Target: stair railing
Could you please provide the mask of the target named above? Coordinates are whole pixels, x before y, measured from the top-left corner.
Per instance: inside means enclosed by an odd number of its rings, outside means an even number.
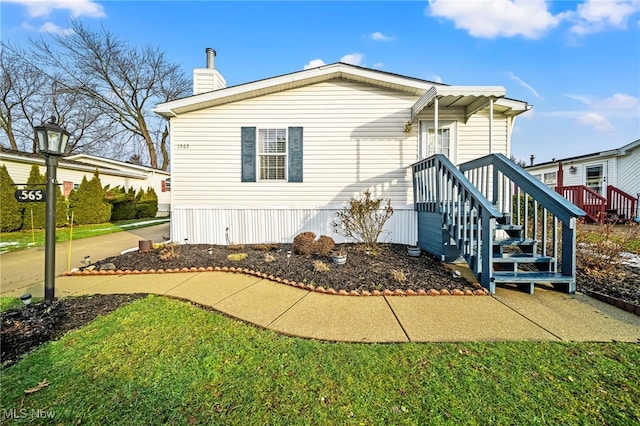
[[[556,187],[556,191],[565,198],[583,210],[588,218],[594,222],[604,222],[605,218],[605,211],[607,207],[607,199],[584,185],[573,185],[571,186]]]
[[[624,191],[614,186],[610,185],[607,188],[607,210],[616,210],[618,218],[628,221],[634,218],[636,210],[636,198]]]
[[[442,226],[447,229],[458,250],[465,259],[483,287],[489,289],[491,293],[495,292],[495,286],[492,279],[492,238],[496,223],[496,219],[502,217],[502,213],[485,198],[482,194],[451,162],[447,157],[441,154],[437,154],[412,165],[415,210],[419,212],[439,213],[442,218]]]
[[[473,185],[494,205],[501,211],[510,215],[512,224],[522,226],[523,232],[522,237],[538,241],[537,248],[542,256],[550,255],[561,262],[560,271],[557,270],[558,262],[554,263],[554,271],[568,277],[569,293],[575,293],[576,260],[576,230],[577,218],[584,216],[585,212],[554,191],[502,154],[492,154],[463,164],[458,167]],[[557,237],[559,228],[561,239]]]

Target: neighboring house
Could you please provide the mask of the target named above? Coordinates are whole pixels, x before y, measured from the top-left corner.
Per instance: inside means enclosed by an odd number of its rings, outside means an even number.
[[[102,186],[110,185],[111,187],[120,186],[126,189],[133,188],[137,191],[141,188],[145,190],[149,187],[153,188],[158,197],[158,216],[168,216],[170,211],[170,189],[166,183],[170,178],[170,172],[99,157],[83,154],[60,157],[57,172],[57,179],[66,198],[72,190],[78,187],[84,177],[90,180],[97,168]],[[40,168],[40,173],[45,175],[46,171],[44,156],[1,148],[0,153],[0,163],[6,166],[10,176],[16,184],[25,184],[28,179],[32,165],[36,163]]]
[[[516,116],[531,108],[526,102],[505,98],[505,88],[490,86],[452,86],[343,63],[337,63],[229,87],[214,65],[215,51],[207,49],[207,68],[194,70],[194,96],[159,104],[154,110],[170,122],[172,178],[171,203],[171,237],[176,242],[220,244],[241,243],[290,242],[299,232],[309,231],[343,241],[332,229],[331,221],[350,199],[368,188],[375,197],[391,200],[395,212],[386,227],[385,241],[414,245],[419,238],[411,165],[434,154],[443,154],[456,165],[492,153],[510,154],[511,135]]]
[[[548,162],[527,166],[526,170],[587,212],[589,218],[594,221],[604,220],[627,221],[639,216],[637,209],[637,199],[640,195],[640,138],[620,148],[555,160]]]

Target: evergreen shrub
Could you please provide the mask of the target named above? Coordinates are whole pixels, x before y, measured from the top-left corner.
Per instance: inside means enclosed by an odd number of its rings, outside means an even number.
[[[14,194],[18,188],[10,176],[5,165],[0,168],[0,224],[1,232],[11,232],[21,229],[23,221],[23,216],[22,212],[24,207],[21,203],[17,201]]]

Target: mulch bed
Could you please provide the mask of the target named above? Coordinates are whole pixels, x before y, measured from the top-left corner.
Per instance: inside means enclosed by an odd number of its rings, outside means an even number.
[[[300,255],[293,252],[291,244],[278,244],[235,246],[227,246],[196,244],[184,245],[171,245],[144,252],[132,252],[102,260],[93,265],[98,270],[104,269],[129,270],[169,270],[185,268],[232,267],[256,271],[290,281],[339,290],[354,291],[413,290],[472,290],[476,287],[462,278],[454,278],[453,271],[433,256],[423,252],[418,258],[407,255],[407,246],[398,244],[384,244],[374,251],[366,250],[361,244],[341,244],[336,247],[347,252],[347,262],[343,265],[334,264],[329,255]],[[231,260],[228,256],[236,256],[246,254],[245,259]]]
[[[16,362],[23,355],[31,351],[49,340],[55,340],[70,331],[83,326],[94,320],[97,316],[107,314],[135,300],[146,297],[144,294],[118,294],[116,295],[96,295],[57,299],[49,307],[41,302],[3,312],[1,318],[0,342],[1,354],[0,361],[3,367],[9,366]]]

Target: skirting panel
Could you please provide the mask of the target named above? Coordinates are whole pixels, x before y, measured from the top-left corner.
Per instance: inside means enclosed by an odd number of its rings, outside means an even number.
[[[171,240],[176,243],[205,244],[223,245],[228,244],[287,243],[292,242],[295,236],[302,232],[309,231],[314,232],[317,236],[328,235],[338,242],[347,242],[344,238],[334,232],[332,225],[337,209],[261,209],[174,209],[171,213]],[[378,241],[382,242],[406,244],[417,244],[417,211],[395,209],[393,215],[385,225],[385,230]]]

